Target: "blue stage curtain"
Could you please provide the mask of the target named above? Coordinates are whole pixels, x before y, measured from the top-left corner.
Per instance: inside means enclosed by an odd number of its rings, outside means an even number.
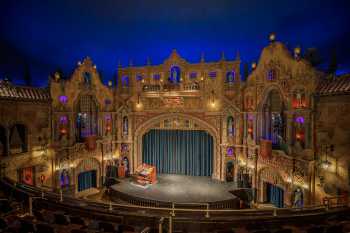
[[[281,188],[275,185],[269,183],[268,182],[266,187],[267,189],[267,200],[268,202],[273,204],[277,207],[279,208],[283,208],[284,206],[284,190]]]
[[[92,171],[83,172],[78,175],[78,190],[79,192],[87,189],[95,187],[96,189],[96,170],[92,170]]]
[[[213,138],[206,131],[196,130],[172,130],[152,129],[143,136],[143,163],[155,165],[158,173],[181,174],[195,176],[212,176],[213,158]]]

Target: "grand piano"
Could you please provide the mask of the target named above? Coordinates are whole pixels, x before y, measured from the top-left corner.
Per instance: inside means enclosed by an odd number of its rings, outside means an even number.
[[[156,175],[156,167],[154,166],[143,163],[137,168],[134,174],[134,182],[135,182],[142,185],[152,184],[156,183],[157,180]]]

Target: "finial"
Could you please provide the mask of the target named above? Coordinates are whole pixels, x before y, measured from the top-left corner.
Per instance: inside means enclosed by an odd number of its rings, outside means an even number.
[[[269,39],[271,43],[274,42],[275,42],[276,38],[276,34],[273,32],[269,34]]]
[[[240,61],[240,53],[241,52],[237,51],[236,56],[236,60]]]
[[[221,60],[224,61],[225,59],[225,54],[223,50],[221,53]]]
[[[300,58],[301,52],[301,48],[302,47],[298,46],[294,48],[294,58],[297,60],[301,59]]]
[[[205,57],[204,52],[201,52],[201,57],[200,61],[203,62],[205,61]]]
[[[147,65],[151,65],[151,61],[150,57],[147,57]]]

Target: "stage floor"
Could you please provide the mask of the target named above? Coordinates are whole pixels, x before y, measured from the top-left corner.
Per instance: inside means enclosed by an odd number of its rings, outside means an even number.
[[[229,192],[236,188],[234,183],[229,183],[212,180],[210,177],[190,176],[166,174],[158,174],[157,177],[158,182],[145,188],[134,184],[131,179],[126,179],[118,180],[121,182],[110,187],[113,188],[111,189],[133,196],[140,198],[158,201],[182,203],[202,203],[223,201],[235,199],[235,196]]]

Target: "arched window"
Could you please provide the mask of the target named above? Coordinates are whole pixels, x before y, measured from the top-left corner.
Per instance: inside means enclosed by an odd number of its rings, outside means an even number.
[[[109,135],[111,133],[112,129],[112,116],[110,114],[106,114],[105,117],[105,135]]]
[[[59,138],[60,140],[63,135],[67,135],[68,133],[68,117],[65,115],[63,115],[59,117],[59,122],[58,126],[59,134]]]
[[[284,104],[282,98],[280,94],[277,90],[273,90],[269,92],[269,93],[264,104],[262,113],[263,119],[263,133],[262,137],[265,139],[271,140],[273,145],[275,148],[280,146],[283,141],[285,136]]]
[[[94,135],[97,135],[98,123],[98,109],[96,101],[94,97],[90,95],[83,95],[85,96],[81,96],[77,104],[76,128],[76,137],[77,141],[83,141],[86,137]]]
[[[91,74],[88,72],[84,72],[83,74],[84,82],[86,86],[90,86],[91,84]]]
[[[123,136],[127,136],[128,134],[128,118],[129,117],[125,116],[123,118]]]
[[[180,67],[176,66],[172,66],[170,70],[170,74],[169,81],[174,84],[176,84],[180,83],[181,79],[181,71]]]
[[[11,128],[10,133],[10,152],[13,154],[26,152],[27,150],[27,140],[26,138],[27,130],[24,124],[16,124]]]
[[[276,78],[276,71],[274,69],[270,69],[269,71],[268,69],[267,76],[267,80],[272,81],[274,81]]]
[[[226,74],[226,83],[234,83],[235,79],[235,72],[233,71],[228,71]]]
[[[129,87],[129,77],[127,76],[123,76],[122,79],[122,87]]]
[[[300,147],[303,148],[305,147],[305,124],[304,126],[305,121],[304,117],[300,116],[296,116],[298,117],[295,117],[294,126],[294,145],[299,144]]]
[[[229,137],[233,137],[235,132],[233,131],[235,131],[234,120],[232,116],[229,116],[227,119],[227,136]]]

